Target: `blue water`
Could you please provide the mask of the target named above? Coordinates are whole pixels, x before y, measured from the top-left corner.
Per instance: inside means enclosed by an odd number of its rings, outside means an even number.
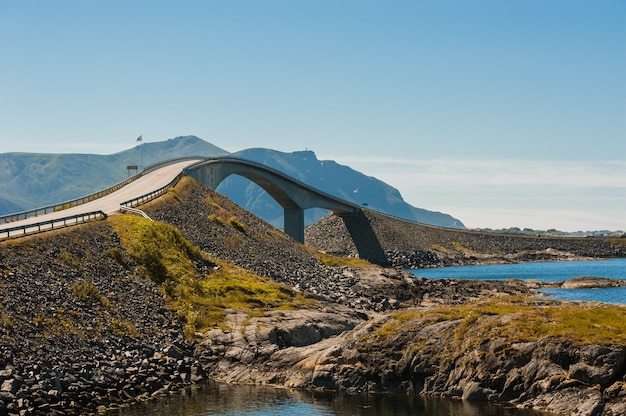
[[[538,416],[544,413],[490,403],[474,402],[446,399],[427,398],[405,395],[351,395],[331,393],[307,392],[273,388],[265,386],[241,386],[212,383],[199,390],[190,390],[185,394],[171,396],[123,410],[111,412],[106,415],[133,416],[278,416],[286,415],[293,416],[448,416]]]
[[[508,279],[535,280],[550,282],[564,281],[579,276],[590,276],[626,280],[626,258],[592,261],[552,262],[539,262],[499,265],[469,266],[461,266],[438,268],[408,270],[415,275],[432,279],[448,278],[482,280],[504,280]],[[598,289],[541,289],[541,293],[547,293],[556,299],[567,300],[579,300],[626,304],[626,287]]]

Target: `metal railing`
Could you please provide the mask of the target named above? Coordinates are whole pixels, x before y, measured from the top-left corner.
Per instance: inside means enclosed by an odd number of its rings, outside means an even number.
[[[120,211],[126,211],[130,212],[143,216],[143,217],[152,221],[152,220],[144,211],[134,208],[120,205]]]
[[[43,215],[53,212],[57,212],[62,210],[86,203],[105,196],[118,190],[148,173],[166,165],[187,160],[206,159],[206,156],[185,156],[156,163],[144,168],[141,172],[121,182],[104,189],[88,195],[71,200],[42,207],[21,212],[0,216],[0,224],[12,222],[36,216]]]
[[[107,214],[100,210],[86,213],[83,213],[56,219],[4,229],[0,230],[0,240],[16,237],[21,237],[26,235],[33,234],[74,225],[81,224],[92,220],[103,219],[107,218]]]
[[[72,200],[21,212],[0,216],[0,224],[12,222],[36,216],[43,215],[53,212],[57,212],[66,209],[89,202],[107,195],[116,191],[134,181],[144,174],[140,173],[110,187],[100,191],[81,197]]]
[[[181,171],[174,179],[164,186],[158,189],[145,194],[120,203],[120,210],[123,207],[134,207],[145,203],[157,198],[162,195],[168,192],[169,188],[175,186],[185,173],[184,171]]]
[[[175,163],[180,161],[197,159],[200,157],[183,157],[149,166],[140,173],[126,180],[104,190],[86,196],[62,203],[0,217],[0,224],[11,222],[62,210],[85,203],[109,194],[127,185],[145,174],[168,164]],[[30,224],[0,229],[0,240],[15,238],[56,229],[87,222],[93,219],[107,219],[107,214],[99,210]],[[143,195],[121,203],[119,209],[138,213],[147,217],[142,211],[131,208],[152,200],[164,194],[181,179],[185,172],[181,171],[175,178],[166,185],[158,189]]]

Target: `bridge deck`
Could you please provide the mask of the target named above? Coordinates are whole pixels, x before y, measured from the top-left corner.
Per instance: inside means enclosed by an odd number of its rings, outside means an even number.
[[[139,196],[167,185],[186,167],[198,162],[199,160],[188,160],[167,165],[150,172],[144,175],[122,188],[110,194],[86,203],[63,210],[8,223],[1,225],[0,230],[23,226],[80,214],[87,212],[98,211],[102,211],[107,214],[118,212],[120,203]],[[15,232],[14,235],[19,235],[19,232]]]

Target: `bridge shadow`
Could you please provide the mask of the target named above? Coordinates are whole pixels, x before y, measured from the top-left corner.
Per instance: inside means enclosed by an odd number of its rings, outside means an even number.
[[[370,221],[360,208],[356,214],[339,214],[341,217],[354,243],[360,258],[364,259],[372,263],[387,267],[389,264],[387,257],[373,228]]]

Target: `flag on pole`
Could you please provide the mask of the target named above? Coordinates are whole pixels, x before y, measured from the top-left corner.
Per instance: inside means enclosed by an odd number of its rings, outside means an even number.
[[[136,140],[137,142],[141,142],[142,140],[142,135],[140,135]]]

